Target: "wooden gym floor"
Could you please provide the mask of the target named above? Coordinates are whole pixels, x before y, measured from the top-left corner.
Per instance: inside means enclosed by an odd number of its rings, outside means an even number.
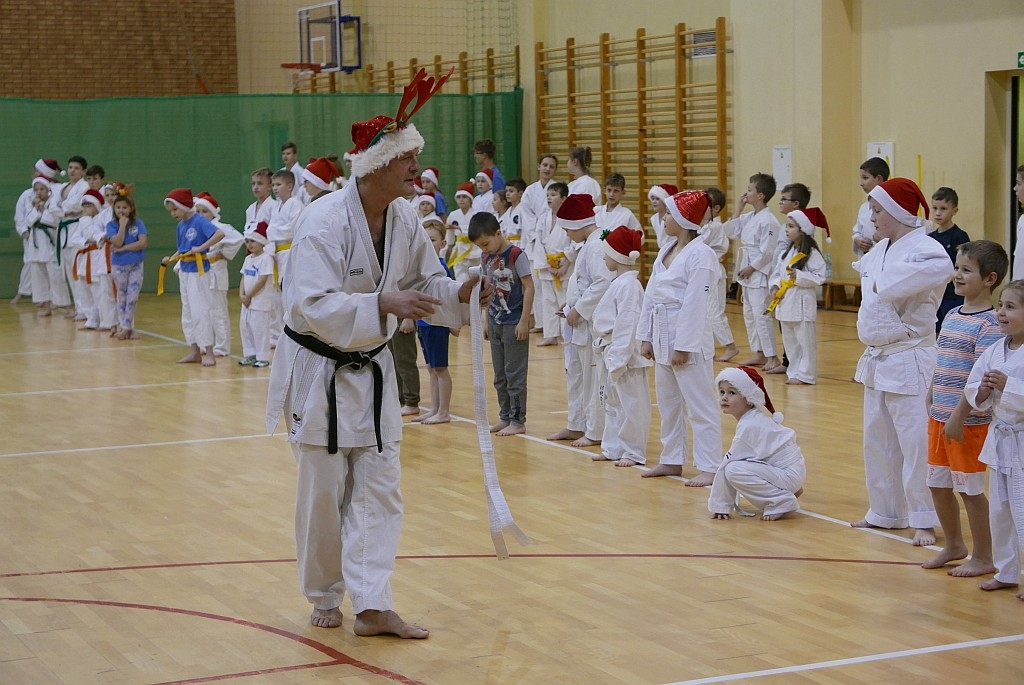
[[[641,470],[590,462],[589,452],[542,440],[565,422],[565,390],[560,348],[532,348],[527,435],[495,440],[501,483],[516,521],[534,542],[525,548],[510,541],[511,560],[499,561],[493,556],[474,425],[461,419],[445,426],[408,426],[403,447],[406,517],[393,588],[398,611],[432,630],[428,641],[355,637],[349,609],[340,630],[312,629],[308,605],[297,589],[292,532],[294,466],[284,437],[263,435],[263,414],[269,369],[241,368],[231,358],[210,369],[174,363],[182,354],[178,298],[143,296],[139,310],[140,341],[119,343],[60,318],[38,319],[31,304],[0,308],[0,413],[8,430],[0,454],[0,673],[2,685],[225,683],[289,685],[322,682],[365,684],[583,683],[597,685],[756,683],[760,685],[948,682],[1021,683],[1024,604],[1007,591],[982,593],[976,582],[918,568],[934,551],[912,547],[907,532],[858,531],[845,525],[865,513],[861,442],[861,388],[850,380],[860,351],[853,313],[822,311],[818,328],[821,379],[816,387],[786,387],[781,376],[768,378],[770,393],[797,434],[809,465],[803,512],[776,523],[744,518],[713,522],[706,509],[707,490],[686,488],[678,479],[640,479]],[[452,344],[453,413],[471,417],[473,403],[468,334]],[[657,411],[649,442],[650,464],[658,461]],[[736,340],[745,339],[737,307],[729,305]],[[723,417],[723,448],[732,438],[734,419]]]

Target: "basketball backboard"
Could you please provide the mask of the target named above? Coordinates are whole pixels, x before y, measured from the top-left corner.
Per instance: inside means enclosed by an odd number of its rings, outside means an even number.
[[[350,73],[355,69],[361,68],[361,27],[359,17],[342,14],[341,0],[332,1],[298,9],[297,16],[299,47],[298,61],[302,63],[319,64],[322,72],[343,71]]]

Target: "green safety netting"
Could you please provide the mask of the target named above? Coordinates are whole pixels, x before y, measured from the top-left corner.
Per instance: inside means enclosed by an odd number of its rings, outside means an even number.
[[[0,99],[0,120],[5,135],[0,136],[0,157],[6,161],[0,170],[0,298],[14,296],[22,263],[21,242],[13,227],[14,206],[21,192],[30,185],[35,160],[54,157],[65,167],[68,156],[79,155],[105,168],[109,180],[135,183],[139,218],[146,223],[149,232],[144,291],[155,292],[159,258],[174,251],[174,222],[161,204],[167,190],[182,186],[212,192],[222,207],[222,220],[241,230],[246,207],[251,203],[250,172],[262,166],[281,168],[280,146],[290,140],[297,144],[300,164],[312,156],[341,155],[351,147],[350,124],[380,114],[394,116],[401,96],[394,94],[326,94],[322,95],[252,95],[167,98],[126,98],[84,101],[56,101]],[[427,142],[419,164],[439,168],[441,188],[452,207],[455,188],[477,172],[472,145],[481,138],[491,138],[498,144],[496,163],[507,179],[520,174],[522,118],[522,90],[504,93],[464,95],[443,93],[434,97],[415,115],[414,123]],[[168,292],[176,290],[176,279],[168,277]],[[232,268],[233,284],[237,284],[237,268]]]

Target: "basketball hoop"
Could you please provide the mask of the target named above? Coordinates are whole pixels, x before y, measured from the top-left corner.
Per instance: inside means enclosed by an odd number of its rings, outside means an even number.
[[[322,68],[319,63],[305,62],[294,62],[290,63],[283,63],[280,65],[282,69],[298,70],[300,74],[319,74]]]

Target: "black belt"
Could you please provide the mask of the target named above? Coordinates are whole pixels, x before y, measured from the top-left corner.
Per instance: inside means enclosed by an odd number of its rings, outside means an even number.
[[[386,343],[370,351],[346,352],[335,348],[312,336],[298,333],[286,326],[282,329],[286,335],[300,345],[319,355],[335,361],[335,368],[328,394],[332,409],[329,416],[328,437],[328,454],[338,453],[338,429],[336,383],[335,375],[343,367],[358,370],[369,364],[373,364],[374,394],[374,412],[375,434],[378,452],[382,453],[382,442],[380,424],[383,390],[383,373],[379,363],[373,358],[386,347]]]

